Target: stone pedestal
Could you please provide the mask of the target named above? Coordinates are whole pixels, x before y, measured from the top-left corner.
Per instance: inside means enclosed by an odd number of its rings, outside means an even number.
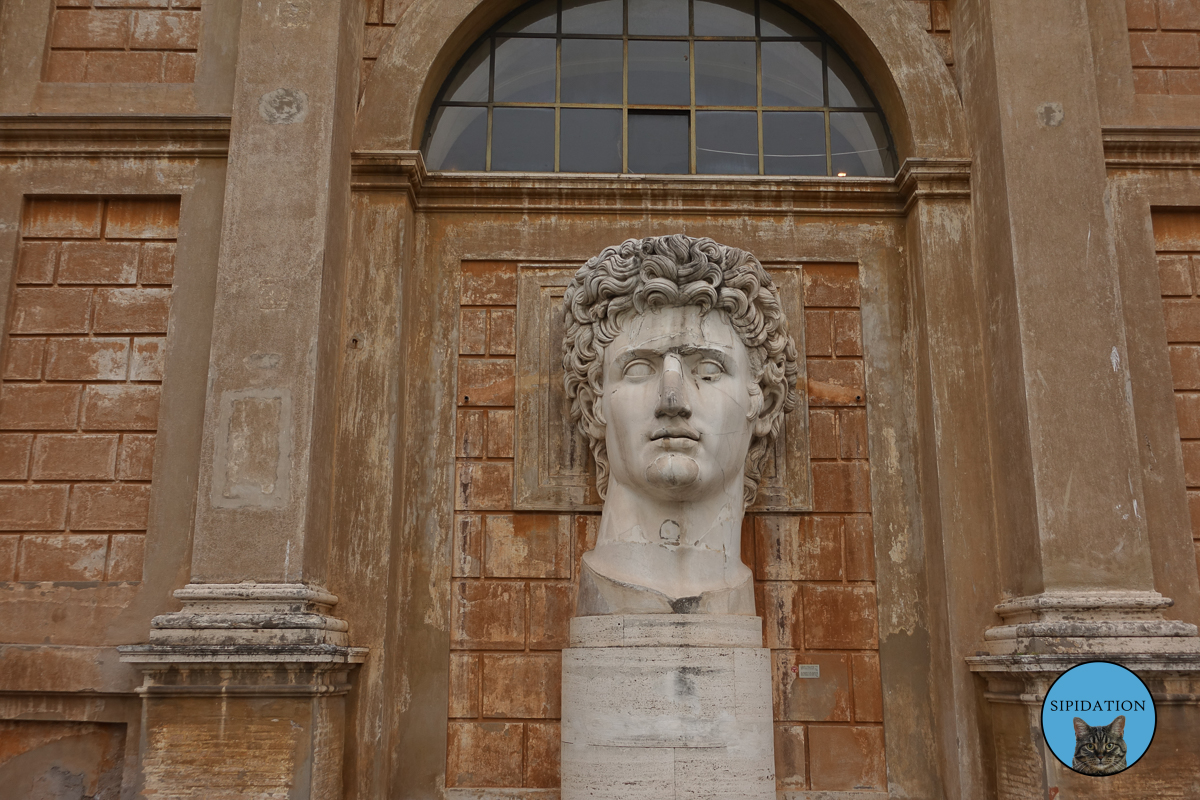
[[[991,731],[998,795],[1006,800],[1042,800],[1047,797],[1063,800],[1155,800],[1166,797],[1194,797],[1200,789],[1200,748],[1195,747],[1196,731],[1200,726],[1200,638],[1195,625],[1162,617],[1171,600],[1151,591],[1103,591],[1047,592],[1008,600],[994,607],[1004,623],[984,632],[985,651],[966,659],[971,670],[986,680],[985,696],[991,708]],[[1146,685],[1156,706],[1157,727],[1153,742],[1140,761],[1118,776],[1101,778],[1078,775],[1059,762],[1047,748],[1041,729],[1041,707],[1052,684],[1067,669],[1091,661],[1109,661],[1133,670]]]
[[[336,800],[342,796],[342,750],[345,733],[345,699],[352,669],[366,658],[366,649],[349,646],[345,622],[330,615],[338,599],[319,587],[300,584],[192,584],[174,594],[184,605],[182,611],[154,618],[149,644],[120,647],[122,661],[136,665],[143,671],[141,776],[144,795],[160,798],[204,797],[219,800],[248,797],[301,797],[316,800]]]
[[[775,797],[770,653],[762,645],[761,619],[753,616],[652,614],[578,617],[571,621],[570,648],[563,651],[562,698],[562,800],[601,798],[761,800]]]

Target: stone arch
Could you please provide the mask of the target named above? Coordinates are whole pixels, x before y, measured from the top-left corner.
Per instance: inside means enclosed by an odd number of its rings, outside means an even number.
[[[938,51],[906,7],[907,0],[784,0],[825,30],[849,54],[879,99],[890,125],[899,158],[967,158],[968,148],[964,115],[958,93]],[[426,118],[438,90],[467,47],[523,0],[495,3],[482,0],[414,0],[402,17],[374,67],[360,103],[354,142],[356,150],[417,150],[420,146]]]

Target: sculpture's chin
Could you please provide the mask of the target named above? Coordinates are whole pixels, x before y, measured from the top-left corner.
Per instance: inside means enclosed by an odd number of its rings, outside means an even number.
[[[663,489],[677,489],[689,487],[699,480],[700,471],[699,464],[692,458],[686,455],[678,453],[664,453],[656,458],[654,462],[646,468],[646,478],[650,485]]]

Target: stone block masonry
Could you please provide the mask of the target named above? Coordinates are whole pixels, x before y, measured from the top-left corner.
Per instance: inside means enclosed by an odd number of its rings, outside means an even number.
[[[1153,217],[1159,272],[1176,405],[1177,417],[1197,565],[1200,571],[1200,212],[1155,210]]]
[[[197,55],[200,37],[201,0],[57,0],[50,28],[49,49],[44,80],[52,82],[87,83],[192,83],[195,79]]]
[[[1145,94],[1200,95],[1200,4],[1194,0],[1125,0],[1133,69],[1135,92]]]
[[[179,211],[179,198],[111,198],[33,199],[25,202],[12,305],[3,346],[3,371],[0,386],[0,580],[39,581],[141,581],[170,299]]]
[[[574,609],[580,557],[595,545],[599,513],[532,513],[513,510],[516,263],[467,261],[462,268],[459,339],[447,786],[464,789],[553,790],[559,786],[561,659]],[[886,790],[866,418],[859,272],[856,264],[819,264],[802,269],[815,512],[808,514],[746,514],[741,553],[756,575],[756,610],[763,619],[765,647],[770,649],[777,789],[784,791]],[[820,679],[801,677],[816,665]]]

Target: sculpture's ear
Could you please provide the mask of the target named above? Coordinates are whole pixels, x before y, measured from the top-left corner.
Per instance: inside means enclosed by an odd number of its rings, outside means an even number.
[[[752,395],[758,398],[757,418],[754,427],[754,434],[761,437],[771,434],[776,413],[782,407],[785,397],[786,387],[781,384],[766,387],[765,392],[761,384],[755,387],[756,391],[752,391]]]

